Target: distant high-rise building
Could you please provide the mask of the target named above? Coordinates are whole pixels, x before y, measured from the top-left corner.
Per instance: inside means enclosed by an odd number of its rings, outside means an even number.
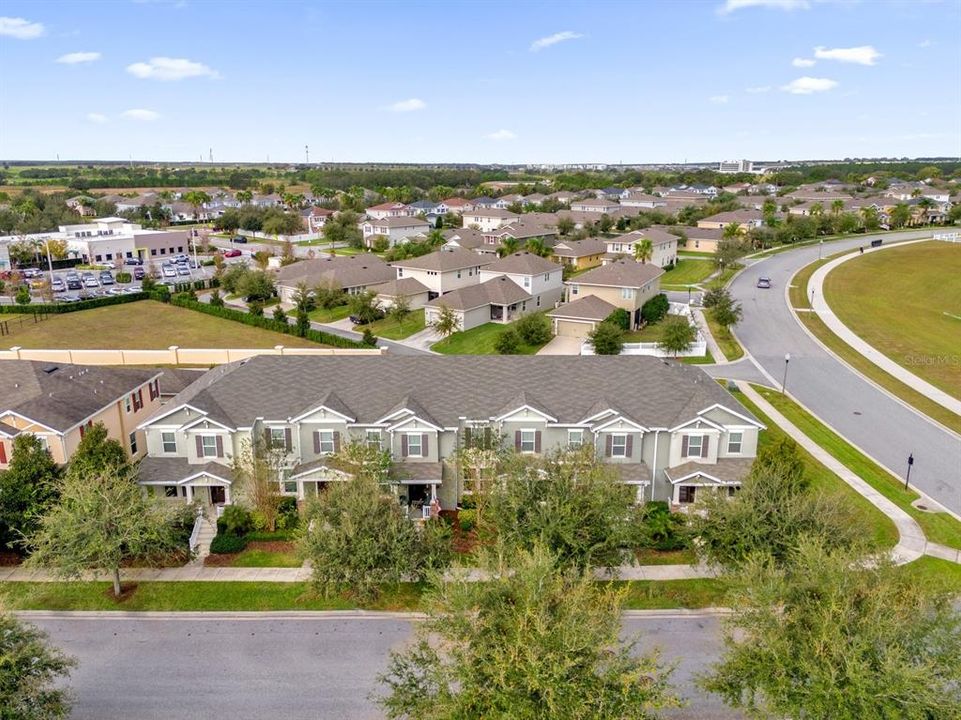
[[[753,173],[754,171],[753,162],[745,159],[741,160],[732,160],[722,161],[719,163],[718,172],[727,174],[746,173]]]

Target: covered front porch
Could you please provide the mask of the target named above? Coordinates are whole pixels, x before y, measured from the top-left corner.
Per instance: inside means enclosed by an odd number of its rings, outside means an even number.
[[[223,507],[233,502],[232,493],[233,477],[231,468],[218,463],[192,464],[183,458],[165,458],[147,457],[138,466],[138,482],[154,495],[162,497],[170,502],[197,503],[211,511],[212,516],[219,515]]]
[[[425,520],[438,513],[443,509],[438,494],[439,488],[442,483],[443,464],[439,462],[431,463],[414,463],[407,462],[396,464],[392,470],[392,481],[396,484],[399,502],[406,507],[410,518],[416,520]]]
[[[282,482],[281,488],[284,495],[296,495],[297,499],[302,501],[321,494],[327,490],[331,483],[348,481],[351,477],[349,473],[328,466],[326,457],[306,463],[302,463],[292,468]]]
[[[672,484],[672,509],[684,512],[690,511],[706,493],[723,493],[731,497],[739,490],[744,479],[749,474],[754,458],[723,458],[714,463],[703,463],[689,462],[666,470],[665,474]]]

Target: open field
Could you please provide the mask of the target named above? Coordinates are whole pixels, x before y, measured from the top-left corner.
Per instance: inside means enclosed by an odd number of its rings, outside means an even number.
[[[32,320],[21,327],[10,324],[11,334],[2,338],[5,346],[18,345],[27,348],[60,349],[165,349],[172,345],[188,348],[267,348],[279,345],[294,347],[324,347],[319,344],[291,335],[285,335],[151,300],[146,300],[50,316],[35,325]]]
[[[832,309],[841,321],[868,343],[902,366],[954,397],[961,398],[961,264],[961,246],[936,240],[883,250],[853,259],[833,270],[825,280],[825,295]]]

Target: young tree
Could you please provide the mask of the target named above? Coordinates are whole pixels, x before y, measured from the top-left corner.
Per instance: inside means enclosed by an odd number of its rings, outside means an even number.
[[[184,201],[194,207],[194,220],[200,220],[200,208],[211,201],[210,195],[203,191],[193,190],[186,193],[182,196]]]
[[[56,487],[62,472],[37,436],[30,434],[21,434],[14,439],[12,455],[7,469],[0,472],[0,547],[19,550],[23,539],[35,532],[39,518],[56,498]]]
[[[407,296],[402,295],[394,298],[393,302],[386,314],[400,327],[411,312],[410,301]]]
[[[433,328],[444,337],[448,337],[454,333],[460,330],[460,322],[455,312],[447,305],[441,304],[439,314],[432,324]]]
[[[342,305],[347,302],[347,294],[339,284],[332,280],[328,280],[318,285],[313,292],[313,298],[316,306],[323,308],[328,309]],[[311,306],[308,311],[314,309]]]
[[[519,250],[519,241],[511,236],[507,236],[502,239],[497,251],[497,255],[502,258],[512,254]]]
[[[297,333],[301,337],[306,336],[307,332],[310,328],[310,319],[309,314],[315,305],[315,300],[305,282],[299,282],[296,288],[293,298],[295,308]]]
[[[265,432],[263,439],[253,441],[243,440],[241,450],[235,458],[232,466],[235,484],[239,495],[250,505],[259,525],[269,532],[275,532],[281,499],[280,488],[281,470],[286,449],[273,447],[269,432]]]
[[[275,285],[272,276],[268,273],[262,270],[248,271],[243,275],[237,288],[237,292],[245,297],[246,301],[266,301],[275,295]]]
[[[645,302],[641,309],[641,316],[645,323],[651,324],[659,322],[668,314],[670,307],[670,303],[665,293],[659,293]],[[623,311],[627,316],[628,324],[630,320],[630,316],[625,309],[618,309]],[[628,330],[628,326],[625,326],[624,330]]]
[[[859,565],[856,556],[845,550],[832,550],[817,540],[802,540],[791,552],[787,565],[762,556],[748,563],[739,577],[732,604],[735,613],[725,625],[725,653],[700,684],[720,696],[727,704],[760,718],[900,718],[918,720],[957,718],[961,702],[961,618],[949,593],[942,593],[883,558]]]
[[[507,327],[498,337],[495,343],[495,350],[502,355],[511,355],[515,354],[519,351],[521,343],[521,338],[516,329],[512,327]]]
[[[324,237],[331,245],[338,244],[345,244],[351,247],[363,248],[363,234],[358,226],[359,216],[354,212],[347,210],[342,210],[332,217],[324,224],[322,232]]]
[[[520,318],[515,324],[516,329],[518,334],[523,341],[529,345],[542,345],[548,342],[552,338],[553,334],[552,325],[550,319],[545,315],[541,313],[528,313]]]
[[[350,295],[348,299],[348,307],[350,316],[358,321],[357,324],[364,325],[368,324],[382,317],[383,313],[378,306],[376,293],[369,291],[362,292]]]
[[[709,309],[723,303],[729,303],[733,302],[729,291],[723,287],[711,287],[703,294],[702,301],[703,307]]]
[[[604,321],[598,324],[593,331],[589,333],[588,340],[597,355],[619,355],[623,349],[624,341],[624,331],[617,325],[613,323]]]
[[[643,264],[650,260],[653,254],[653,246],[652,242],[649,238],[645,238],[633,244],[634,252],[634,259]]]
[[[7,720],[59,720],[68,718],[70,714],[69,692],[58,686],[61,679],[65,678],[77,662],[49,644],[47,636],[35,627],[0,609],[0,718]]]
[[[688,351],[696,340],[697,332],[696,328],[690,323],[686,317],[678,315],[672,315],[665,319],[662,326],[661,337],[658,343],[658,347],[666,352],[672,353],[676,359],[679,353]]]
[[[108,570],[112,577],[115,596],[121,595],[120,568],[125,558],[138,557],[148,562],[159,558],[178,547],[180,539],[174,525],[176,509],[145,495],[132,474],[109,466],[98,469],[85,466],[68,472],[58,484],[59,501],[41,519],[37,530],[27,542],[32,552],[26,563],[30,566],[50,568],[65,578],[77,578],[86,570]]]
[[[525,242],[525,249],[531,253],[543,257],[549,257],[552,253],[552,249],[546,245],[543,238],[531,238]]]
[[[727,330],[741,320],[743,313],[740,303],[733,302],[731,299],[717,304],[711,309],[712,317],[718,325]]]
[[[211,294],[209,300],[209,305],[216,307],[224,307],[224,301],[220,294],[219,289],[214,289]]]
[[[406,652],[392,652],[387,672],[379,678],[388,691],[380,701],[390,719],[432,720],[436,718],[542,718],[546,720],[614,720],[655,718],[657,709],[680,705],[667,686],[670,671],[660,666],[658,654],[637,654],[635,640],[620,640],[623,594],[609,587],[600,586],[587,574],[558,568],[549,552],[539,547],[533,551],[488,560],[489,582],[471,582],[465,571],[447,579],[435,575],[434,588],[428,599],[428,619],[416,629],[416,641]]]
[[[713,258],[715,266],[722,269],[736,264],[746,251],[745,245],[740,235],[733,238],[722,238],[718,243],[716,251]]]
[[[572,218],[565,216],[559,218],[557,221],[557,230],[560,236],[565,236],[571,234],[575,228],[575,224]]]
[[[126,474],[129,470],[128,457],[121,444],[116,440],[109,437],[107,429],[103,424],[99,422],[85,429],[82,439],[70,460],[68,467],[68,473],[75,474],[86,474],[95,473],[107,468],[111,469],[120,474]]]
[[[29,305],[31,301],[31,296],[29,287],[26,285],[21,285],[17,290],[15,297],[16,304],[23,306]]]
[[[393,493],[375,479],[376,468],[368,468],[350,479],[331,483],[327,490],[308,503],[298,540],[300,552],[311,561],[313,584],[327,596],[346,589],[358,597],[368,599],[377,597],[383,584],[422,579],[429,569],[447,567],[451,558],[450,539],[446,526],[440,520],[429,520],[420,532]]]

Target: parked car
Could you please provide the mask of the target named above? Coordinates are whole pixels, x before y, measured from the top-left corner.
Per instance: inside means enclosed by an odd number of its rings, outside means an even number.
[[[238,235],[231,238],[231,243],[243,244],[247,244],[247,238],[244,236]]]
[[[773,286],[770,278],[761,276],[757,282],[757,288],[765,289],[769,289]]]
[[[162,267],[162,273],[163,277],[168,278],[175,278],[177,275],[177,273],[172,266],[166,265]]]
[[[79,276],[68,276],[66,280],[66,285],[68,290],[80,290],[83,288],[83,284]]]
[[[141,266],[136,266],[133,271],[133,278],[136,280],[143,280],[146,274],[145,269]]]
[[[119,287],[113,287],[108,290],[106,294],[114,296],[123,294],[126,292],[123,288]]]
[[[113,285],[115,281],[113,275],[109,271],[105,271],[100,273],[99,279],[101,284],[105,286]]]
[[[61,301],[66,303],[79,302],[82,298],[78,295],[65,295],[60,298]]]
[[[21,271],[22,277],[26,279],[31,279],[36,277],[40,275],[41,271],[36,268],[26,268]]]
[[[128,266],[142,266],[144,262],[140,259],[131,257],[125,259],[124,264]]]
[[[51,290],[54,292],[63,292],[67,289],[66,285],[62,279],[56,276],[51,283]]]
[[[190,268],[184,264],[178,264],[176,267],[176,271],[178,275],[185,276],[190,276],[191,272]]]
[[[179,254],[174,258],[174,262],[178,264],[185,264],[189,262],[189,257],[185,254]]]
[[[225,258],[236,257],[240,257],[243,253],[237,249],[229,249],[224,251],[223,255]]]
[[[101,286],[95,277],[91,276],[86,278],[85,278],[83,282],[83,286],[87,288],[95,289]]]

